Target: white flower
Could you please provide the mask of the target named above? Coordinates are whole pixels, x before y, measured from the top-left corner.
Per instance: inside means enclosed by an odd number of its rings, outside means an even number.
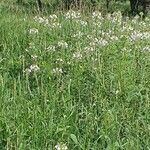
[[[94,48],[90,46],[91,47],[85,47],[84,50],[86,53],[94,52],[95,49]]]
[[[116,36],[110,36],[110,39],[113,41],[117,41],[119,38]]]
[[[145,51],[150,52],[150,46],[146,46],[141,50],[143,51],[147,52]]]
[[[68,19],[77,19],[81,17],[81,16],[80,12],[76,12],[72,10],[68,11],[65,15],[65,18]]]
[[[110,13],[108,13],[106,17],[108,21],[109,20],[112,20],[112,17]]]
[[[132,18],[132,23],[137,24],[140,17],[141,16],[136,15],[134,18],[133,20]]]
[[[82,20],[81,19],[79,23],[83,26],[87,26],[87,22]]]
[[[135,40],[133,41],[137,40],[150,39],[150,32],[146,32],[134,31],[135,32],[131,33],[130,38],[131,36],[131,40]]]
[[[26,68],[24,72],[29,73],[33,72],[28,68]]]
[[[84,27],[87,26],[87,22],[82,20],[76,20],[77,23]]]
[[[24,50],[27,52],[29,52],[29,50],[27,49]]]
[[[37,71],[41,69],[35,64],[34,64],[30,66],[30,70],[33,71]]]
[[[93,38],[93,36],[91,35],[87,35],[87,39],[90,40],[94,39]]]
[[[112,15],[112,20],[113,22],[118,24],[121,25],[122,21],[122,15],[120,11],[118,12],[114,12]]]
[[[128,49],[125,47],[121,49],[123,52],[131,52],[132,50],[133,49]]]
[[[92,15],[93,20],[94,19],[98,19],[103,20],[104,18],[102,16],[101,12],[95,11],[97,12],[93,12]]]
[[[79,32],[73,35],[72,37],[75,38],[80,38],[84,35],[83,34],[80,30]]]
[[[29,73],[33,72],[36,72],[40,70],[40,68],[35,64],[32,65],[24,71]]]
[[[41,17],[35,16],[34,19],[36,22],[43,23],[44,21],[45,20]]]
[[[131,36],[131,40],[135,40],[143,38],[142,37],[142,33],[141,33],[138,31],[133,31],[135,32],[131,33],[130,38]]]
[[[68,146],[67,148],[66,144],[58,144],[55,146],[56,150],[68,150]]]
[[[109,43],[104,39],[100,39],[98,44],[102,46],[105,46]]]
[[[60,63],[63,64],[64,62],[64,60],[60,58],[58,58],[57,60],[56,58],[56,63]]]
[[[53,74],[62,74],[63,73],[62,68],[54,68],[52,71]]]
[[[69,65],[72,63],[69,61],[66,63]]]
[[[31,58],[35,59],[39,56],[36,55],[31,55]]]
[[[73,59],[78,59],[78,60],[82,59],[83,56],[82,55],[80,52],[76,52],[74,53],[73,54]]]
[[[49,24],[47,23],[49,22],[47,18],[38,16],[35,16],[34,19],[35,21],[41,24],[41,23],[45,24]]]
[[[51,19],[51,20],[56,21],[58,17],[57,16],[56,14],[53,14],[48,17]]]
[[[32,34],[37,34],[38,33],[38,29],[34,28],[33,28],[29,30],[29,33]]]
[[[29,49],[35,49],[35,44],[31,42],[30,44],[29,42]]]
[[[115,92],[116,96],[120,91],[118,90],[116,90]]]
[[[68,46],[67,42],[63,41],[59,41],[58,44],[58,46],[65,49],[66,48],[68,48]]]
[[[98,39],[99,38],[94,38],[92,42],[89,43],[91,47],[92,46],[104,46],[108,45],[108,41],[106,41],[106,40],[102,38]]]
[[[93,26],[100,27],[101,27],[102,23],[103,22],[98,22],[100,21],[96,22],[93,22]]]
[[[58,22],[54,22],[50,24],[49,23],[49,27],[53,29],[54,28],[61,28],[62,27],[60,23]]]

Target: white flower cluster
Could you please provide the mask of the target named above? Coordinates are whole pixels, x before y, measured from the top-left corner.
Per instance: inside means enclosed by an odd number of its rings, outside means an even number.
[[[120,50],[123,52],[131,52],[133,50],[130,48],[125,47]]]
[[[80,52],[77,52],[73,53],[73,59],[80,60],[81,60],[83,56],[82,55]]]
[[[61,28],[61,24],[57,21],[58,19],[57,15],[53,14],[48,17],[49,18],[37,16],[34,17],[34,21],[40,24],[44,24],[42,25],[47,26],[51,28],[49,29],[60,28]]]
[[[81,18],[81,13],[77,11],[69,10],[71,11],[69,11],[65,14],[65,18],[68,19],[77,19]]]
[[[114,31],[113,30],[109,30],[106,32],[105,33],[102,29],[99,33],[104,37],[108,37],[112,35],[113,33],[114,35]]]
[[[142,21],[140,22],[139,23],[139,24],[142,28],[145,27],[147,28],[147,26],[146,22]]]
[[[52,73],[58,75],[63,73],[63,72],[62,68],[53,68],[52,71]]]
[[[76,20],[76,24],[77,23],[82,26],[85,27],[89,24],[85,21],[83,20],[78,19],[80,20]]]
[[[31,55],[32,60],[33,59],[37,59],[38,56],[36,55]]]
[[[106,17],[107,20],[111,21],[112,19],[112,17],[110,13],[108,13]]]
[[[41,69],[37,66],[39,65],[34,64],[32,65],[24,71],[28,73],[35,72],[36,72],[40,70]]]
[[[56,63],[61,64],[65,63],[64,62],[64,60],[60,58],[57,58],[56,61]]]
[[[58,22],[53,22],[48,25],[50,28],[50,29],[61,28],[62,27],[60,23]]]
[[[49,20],[45,17],[35,16],[34,19],[35,21],[41,24],[41,23],[45,25],[49,24]]]
[[[122,15],[120,11],[119,12],[115,12],[113,13],[111,18],[112,22],[117,23],[119,25],[121,25],[122,21]]]
[[[68,146],[67,148],[66,144],[57,144],[55,147],[56,150],[68,150]]]
[[[113,35],[109,37],[110,40],[114,42],[115,41],[119,40],[119,38],[117,36]]]
[[[49,16],[50,20],[53,21],[57,21],[58,18],[56,14],[53,14]]]
[[[79,38],[80,39],[83,35],[84,34],[80,31],[77,33],[72,35],[73,38]]]
[[[62,27],[60,23],[58,22],[58,18],[56,14],[53,14],[49,16],[49,22],[48,26],[51,28],[49,29],[60,28]]]
[[[133,25],[134,24],[137,24],[139,22],[139,18],[140,18],[137,14],[132,20]]]
[[[97,27],[101,27],[102,23],[103,22],[98,21],[94,21],[93,24],[93,26]]]
[[[58,47],[65,49],[69,47],[68,46],[67,42],[66,42],[62,40],[63,41],[59,41],[58,43]]]
[[[34,28],[30,28],[32,29],[29,29],[29,34],[37,34],[39,32],[38,29]]]
[[[90,46],[91,47],[86,47],[84,48],[84,52],[89,53],[94,52],[96,50],[94,48]]]
[[[92,13],[92,18],[95,19],[103,20],[104,18],[102,16],[101,12],[96,11]]]
[[[145,52],[150,52],[150,46],[146,46],[141,50]]]
[[[108,41],[102,38],[98,39],[99,38],[94,38],[92,42],[89,43],[91,47],[92,46],[104,46],[108,45]]]
[[[135,29],[130,25],[123,25],[121,29],[120,27],[120,32],[126,32],[133,31]]]
[[[131,40],[132,41],[139,40],[150,39],[150,32],[145,32],[135,31],[133,32],[132,32],[130,36]]]

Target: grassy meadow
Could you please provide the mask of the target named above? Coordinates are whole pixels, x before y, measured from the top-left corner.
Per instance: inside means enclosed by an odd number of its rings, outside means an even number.
[[[84,150],[150,150],[150,16],[148,15],[144,20],[138,16],[131,18],[123,15],[118,11],[111,14],[97,11],[83,13],[75,10],[65,11],[58,10],[50,13],[46,12],[41,14],[37,13],[32,7],[31,14],[28,9],[14,3],[3,0],[0,3],[0,150]]]

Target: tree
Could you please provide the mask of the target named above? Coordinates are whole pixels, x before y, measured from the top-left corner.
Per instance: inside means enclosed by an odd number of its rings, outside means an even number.
[[[37,0],[37,3],[39,11],[42,11],[42,4],[41,0]]]
[[[34,0],[37,2],[38,10],[41,11],[42,11],[42,1],[40,0]],[[23,3],[23,0],[17,0],[17,3],[21,3],[19,4]]]
[[[106,0],[106,4],[107,10],[109,7],[109,1],[111,0]]]
[[[147,7],[150,6],[150,0],[130,0],[131,11],[133,15],[137,14],[138,12],[138,8],[140,4],[143,8],[142,9],[144,10],[142,10],[145,15],[147,12]]]

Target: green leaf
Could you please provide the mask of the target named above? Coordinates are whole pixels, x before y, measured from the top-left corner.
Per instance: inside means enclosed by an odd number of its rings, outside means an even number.
[[[75,144],[79,144],[78,143],[77,137],[73,134],[70,135],[70,136],[72,140],[73,140]]]

